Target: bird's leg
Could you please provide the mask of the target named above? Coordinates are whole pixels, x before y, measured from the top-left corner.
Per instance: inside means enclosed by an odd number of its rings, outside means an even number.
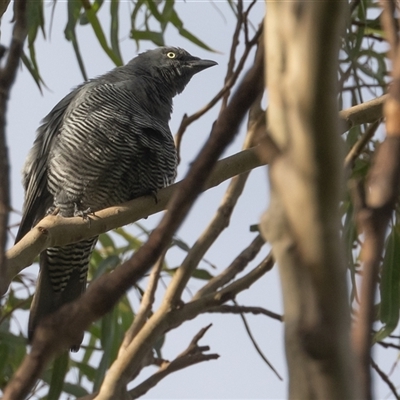
[[[88,221],[89,225],[89,229],[90,228],[91,220],[89,216],[90,215],[95,216],[95,212],[90,209],[92,208],[88,207],[87,209],[83,210],[79,209],[78,204],[76,203],[74,203],[74,216],[77,217],[82,217],[83,220]]]
[[[155,189],[149,189],[148,194],[150,196],[152,196],[155,201],[155,204],[159,203],[158,202],[157,194],[157,190]]]
[[[55,216],[59,214],[60,210],[60,208],[56,206],[52,205],[54,206],[52,206],[47,210],[46,215],[51,215]]]

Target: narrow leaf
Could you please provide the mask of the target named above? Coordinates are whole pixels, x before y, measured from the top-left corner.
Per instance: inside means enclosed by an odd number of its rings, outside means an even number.
[[[53,364],[52,374],[50,384],[48,395],[48,400],[58,400],[62,392],[65,378],[67,371],[68,371],[69,353],[67,350],[63,354],[56,358]]]
[[[380,287],[381,302],[380,311],[380,319],[384,326],[375,336],[375,340],[378,341],[382,340],[390,334],[398,325],[400,313],[400,239],[399,226],[394,226],[388,238],[386,250],[383,262]]]
[[[111,20],[110,33],[110,37],[111,47],[115,55],[122,61],[122,57],[120,52],[119,43],[119,0],[111,0],[110,7]]]

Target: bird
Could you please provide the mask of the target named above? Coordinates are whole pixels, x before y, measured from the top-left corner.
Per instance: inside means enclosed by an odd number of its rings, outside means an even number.
[[[182,92],[195,74],[217,64],[214,60],[199,59],[180,47],[160,47],[140,54],[123,66],[117,67],[101,76],[88,80],[74,89],[55,106],[43,120],[37,131],[36,138],[23,167],[22,178],[25,194],[22,217],[15,243],[19,241],[46,215],[58,213],[62,217],[80,216],[87,218],[90,213],[131,200],[144,195],[156,194],[158,190],[175,182],[177,166],[177,153],[169,126],[173,104],[173,97]],[[40,270],[31,306],[28,327],[28,338],[31,342],[36,328],[42,319],[80,296],[86,289],[89,261],[98,236],[61,247],[51,247],[41,252],[39,262]],[[70,351],[78,351],[84,335],[73,345]]]

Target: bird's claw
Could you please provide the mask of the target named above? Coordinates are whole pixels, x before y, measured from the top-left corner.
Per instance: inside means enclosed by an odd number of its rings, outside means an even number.
[[[74,216],[77,217],[81,217],[81,218],[89,223],[89,227],[90,229],[91,222],[90,215],[95,216],[95,212],[90,209],[92,208],[89,207],[85,210],[80,210],[77,205],[76,203],[75,205]]]

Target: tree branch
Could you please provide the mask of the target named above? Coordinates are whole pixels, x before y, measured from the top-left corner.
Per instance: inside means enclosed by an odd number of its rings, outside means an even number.
[[[361,153],[365,147],[375,134],[377,130],[381,123],[380,119],[369,125],[365,132],[353,146],[348,153],[345,158],[344,163],[344,167],[346,171],[353,167],[354,162]]]
[[[27,5],[25,0],[15,1],[14,10],[14,16],[15,20],[12,37],[7,59],[4,67],[0,69],[0,284],[6,280],[7,274],[5,248],[6,250],[8,220],[10,208],[9,179],[9,161],[6,136],[6,116],[10,90],[15,80],[25,39],[27,34],[26,9]]]
[[[396,389],[395,385],[393,383],[389,378],[387,374],[384,373],[374,361],[372,358],[370,360],[372,368],[375,369],[375,370],[384,382],[386,383],[396,399],[399,400],[400,400],[400,396]]]
[[[168,375],[172,373],[198,363],[205,361],[214,360],[219,358],[219,354],[204,354],[204,352],[209,350],[209,346],[198,346],[198,342],[204,335],[211,326],[211,324],[199,331],[197,335],[192,340],[187,349],[179,355],[172,362],[164,361],[158,371],[139,385],[128,392],[132,399],[138,398],[146,393],[159,382]]]
[[[341,29],[345,8],[345,2],[318,1],[305,4],[301,0],[288,2],[269,2],[266,17],[266,46],[268,73],[267,80],[269,99],[268,109],[269,133],[280,151],[269,166],[271,193],[270,207],[261,220],[261,233],[270,243],[279,268],[284,302],[285,328],[285,344],[289,373],[289,398],[348,399],[359,398],[354,378],[349,333],[350,323],[343,253],[339,231],[340,227],[339,203],[342,186],[342,166],[336,94],[337,88],[337,66]],[[351,121],[349,114],[342,112],[341,116]]]
[[[250,261],[254,259],[261,249],[265,242],[261,235],[257,235],[257,236],[248,247],[241,252],[234,260],[229,267],[225,268],[220,274],[211,279],[194,295],[192,300],[195,300],[205,295],[215,291],[232,280],[238,274],[247,266]]]
[[[388,95],[384,95],[374,99],[354,106],[339,112],[339,116],[343,123],[339,130],[343,133],[347,132],[351,127],[367,123],[372,123],[382,118],[383,116],[383,106],[385,102],[388,98]]]
[[[220,313],[233,314],[250,313],[255,315],[259,315],[261,314],[277,320],[283,323],[283,316],[268,310],[261,307],[246,306],[232,305],[223,305],[210,308],[205,312],[210,313]]]
[[[360,197],[358,202],[357,221],[360,231],[364,233],[364,240],[361,253],[362,263],[362,279],[360,295],[360,306],[353,329],[353,344],[357,357],[357,372],[364,392],[362,397],[366,399],[372,399],[370,364],[370,356],[372,341],[371,331],[375,315],[374,307],[376,287],[387,228],[398,198],[400,182],[400,49],[398,41],[397,22],[393,22],[395,6],[394,2],[381,2],[384,9],[382,23],[388,36],[392,42],[391,54],[393,58],[393,81],[384,108],[384,115],[386,119],[386,138],[376,152],[365,186],[359,193]]]
[[[144,325],[151,312],[155,297],[155,293],[158,285],[159,276],[163,266],[165,257],[166,249],[164,249],[163,253],[160,257],[156,264],[153,268],[149,277],[148,284],[141,301],[139,309],[136,314],[134,320],[132,324],[125,334],[123,342],[120,348],[119,353],[124,350]]]
[[[96,212],[95,216],[91,216],[90,224],[80,217],[66,218],[50,215],[46,217],[41,221],[19,242],[7,252],[7,276],[0,283],[0,296],[6,292],[11,281],[18,273],[31,264],[39,253],[49,247],[60,246],[79,241],[136,221],[165,209],[168,202],[176,190],[181,186],[182,181],[161,190],[157,193],[157,203],[155,204],[152,196],[145,196],[120,205]],[[257,155],[256,149],[252,148],[218,161],[209,178],[202,189],[207,190],[236,175],[263,165]]]
[[[136,376],[142,365],[141,359],[145,354],[143,347],[151,348],[159,336],[183,323],[183,322],[194,318],[201,313],[207,312],[208,309],[218,306],[229,300],[234,298],[240,292],[249,287],[262,276],[271,269],[274,263],[272,257],[268,256],[264,261],[259,264],[256,268],[240,279],[232,283],[217,293],[212,293],[198,300],[190,302],[175,309],[171,309],[167,303],[163,301],[160,307],[150,318],[148,322],[127,347],[125,352],[118,357],[111,367],[107,375],[103,384],[107,386],[107,392],[102,385],[103,397],[98,396],[97,400],[102,399],[115,398],[115,394],[123,392],[131,376]],[[115,389],[112,385],[116,385]]]
[[[245,329],[256,351],[262,359],[275,374],[278,378],[278,379],[282,381],[283,380],[281,376],[274,367],[264,354],[259,346],[252,333],[249,325],[246,318],[243,313],[239,313],[245,327]],[[236,302],[234,301],[235,305],[238,306]]]

